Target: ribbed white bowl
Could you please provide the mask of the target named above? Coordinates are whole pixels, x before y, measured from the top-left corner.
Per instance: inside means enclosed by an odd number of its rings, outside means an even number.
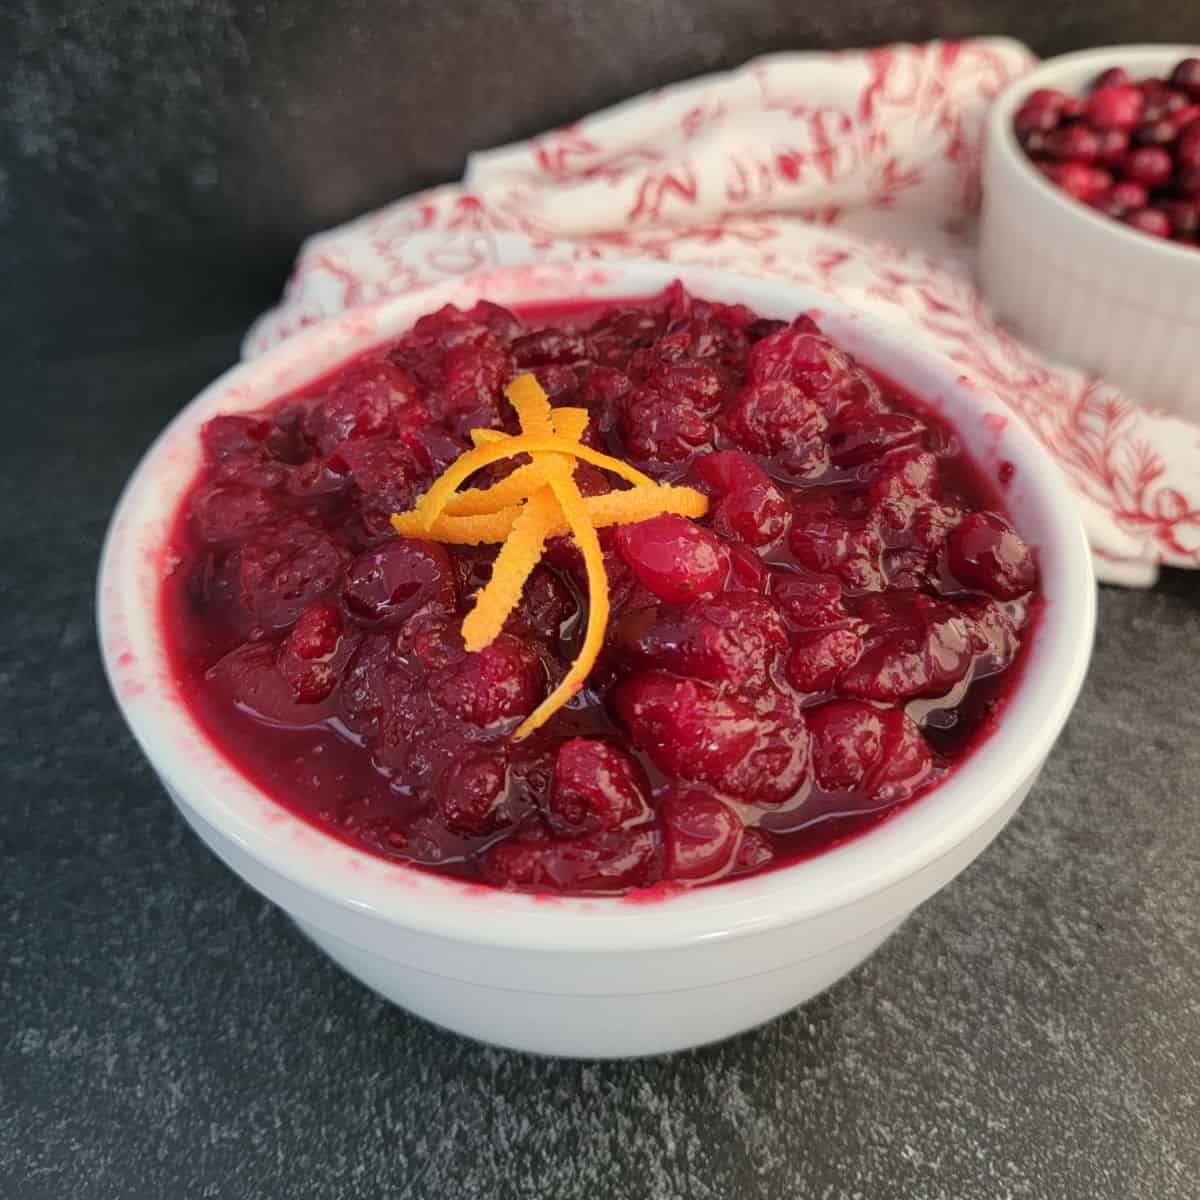
[[[1050,87],[1078,95],[1103,68],[1122,65],[1136,77],[1167,72],[1180,58],[1200,53],[1198,46],[1117,46],[1056,57],[1006,88],[990,112],[983,175],[984,192],[979,269],[980,283],[995,313],[1027,341],[1055,358],[1093,372],[1122,387],[1134,401],[1200,420],[1200,250],[1149,237],[1098,213],[1060,192],[1035,169],[1016,141],[1011,122],[1024,97],[1037,87]]]

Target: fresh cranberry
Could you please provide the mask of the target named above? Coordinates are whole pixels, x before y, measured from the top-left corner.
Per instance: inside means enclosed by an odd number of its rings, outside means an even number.
[[[1031,590],[1036,583],[1036,569],[1029,547],[1003,518],[994,513],[978,512],[965,517],[950,534],[947,543],[947,563],[951,572],[966,587],[991,594],[1000,599],[1012,599]]]
[[[503,633],[481,651],[469,654],[434,682],[433,696],[443,708],[476,725],[487,727],[501,721],[526,717],[538,705],[544,691],[544,672],[540,661],[532,649],[510,635]]]
[[[658,850],[654,830],[648,826],[628,830],[599,832],[571,838],[538,837],[527,840],[509,840],[492,847],[479,861],[483,878],[497,886],[516,889],[547,890],[575,893],[598,893],[621,892],[650,885],[658,878]]]
[[[1194,237],[1200,227],[1200,204],[1194,201],[1173,201],[1161,204],[1161,210],[1169,220],[1171,234],[1176,237]]]
[[[1195,166],[1187,166],[1180,170],[1175,179],[1175,187],[1180,196],[1191,199],[1200,199],[1200,165]]]
[[[1052,131],[1046,136],[1044,144],[1046,153],[1050,156],[1061,161],[1094,162],[1100,154],[1100,141],[1095,131],[1084,125],[1070,125]]]
[[[818,786],[829,792],[856,792],[867,805],[893,804],[910,797],[930,780],[933,768],[931,755],[917,726],[899,709],[882,709],[858,701],[834,701],[811,710],[808,716],[813,739],[813,769]]]
[[[1124,217],[1124,221],[1133,228],[1141,232],[1155,237],[1166,238],[1171,235],[1171,222],[1166,213],[1156,208],[1144,208],[1127,213]]]
[[[1116,129],[1101,130],[1098,135],[1099,144],[1098,161],[1101,165],[1110,168],[1116,168],[1123,160],[1129,146],[1129,135],[1123,131]]]
[[[635,524],[619,526],[615,535],[618,549],[640,583],[668,604],[683,604],[698,597],[710,597],[722,590],[729,568],[728,558],[717,538],[705,528],[685,518],[671,514],[663,514]]]
[[[895,592],[872,599],[869,606],[860,607],[860,614],[872,631],[872,639],[855,663],[840,675],[838,689],[848,696],[887,703],[919,697],[934,697],[946,694],[968,673],[975,650],[971,622],[954,606],[918,593]]]
[[[712,526],[719,534],[754,547],[768,547],[786,536],[791,524],[791,509],[784,496],[752,459],[736,451],[721,451],[699,457],[693,465],[696,481],[703,489],[719,497],[711,514]]]
[[[659,806],[663,846],[663,874],[668,879],[698,883],[720,878],[734,866],[743,833],[743,821],[717,797],[698,789],[677,789],[662,799]]]
[[[1100,130],[1118,130],[1129,133],[1141,120],[1144,104],[1144,97],[1138,89],[1127,84],[1111,82],[1098,87],[1085,101],[1085,116],[1091,126]]]
[[[1172,171],[1172,159],[1165,149],[1155,146],[1147,146],[1131,151],[1126,157],[1123,169],[1126,178],[1150,188],[1154,188],[1163,184],[1170,178]]]
[[[1111,175],[1102,169],[1082,163],[1068,162],[1038,164],[1044,174],[1062,190],[1077,199],[1085,203],[1111,185],[1112,179]]]
[[[438,811],[446,827],[454,833],[474,837],[486,835],[494,829],[498,821],[498,810],[506,794],[508,783],[508,765],[502,748],[488,747],[475,750],[455,759],[441,776],[435,794]]]
[[[1175,149],[1175,158],[1178,165],[1182,168],[1193,168],[1200,167],[1200,119],[1196,119],[1181,129]]]
[[[553,789],[549,803],[549,812],[559,833],[579,833],[619,829],[645,819],[649,812],[645,797],[648,791],[647,784],[638,767],[628,756],[606,742],[576,737],[560,746],[554,764]]]
[[[1044,134],[1054,130],[1059,126],[1060,112],[1056,105],[1027,103],[1019,109],[1014,118],[1014,128],[1018,138],[1025,142],[1031,136]]]
[[[1118,216],[1135,209],[1145,207],[1149,200],[1148,192],[1143,185],[1130,181],[1124,180],[1116,183],[1106,194],[1112,208]]]
[[[808,768],[808,738],[802,715],[793,711],[767,715],[717,686],[656,671],[646,671],[623,681],[614,692],[615,710],[636,746],[645,751],[660,769],[681,778],[704,783],[729,794],[761,804],[779,804],[791,796],[803,782]]]
[[[713,599],[696,602],[681,612],[670,610],[651,610],[632,614],[619,625],[616,636],[626,652],[648,665],[746,692],[758,693],[768,686],[772,665],[788,643],[787,629],[779,612],[769,599],[752,593],[727,592]]]
[[[1194,97],[1200,99],[1200,57],[1190,57],[1182,60],[1175,66],[1170,76],[1170,84]]]
[[[1092,86],[1093,90],[1114,85],[1127,85],[1131,83],[1131,77],[1126,69],[1119,67],[1112,67],[1105,70],[1097,77]]]
[[[828,464],[828,450],[825,439],[828,422],[821,404],[798,385],[781,378],[775,378],[745,386],[721,414],[721,426],[724,433],[736,445],[757,454],[779,456],[788,473],[803,476],[820,473]]]
[[[268,631],[289,628],[306,607],[332,592],[340,581],[349,554],[324,531],[302,521],[290,521],[265,531],[261,538],[247,543],[240,549],[240,601],[255,623]]]
[[[429,606],[447,612],[452,611],[456,603],[455,573],[445,549],[436,543],[397,538],[357,556],[347,568],[342,597],[347,611],[360,623],[369,627],[393,626],[401,624],[417,611]]]
[[[1175,140],[1178,134],[1178,126],[1171,116],[1164,116],[1155,120],[1143,122],[1134,129],[1129,139],[1134,146],[1166,146]]]
[[[788,682],[799,691],[811,693],[828,691],[834,688],[843,674],[855,664],[863,651],[862,626],[856,622],[843,627],[822,630],[798,637],[786,662],[785,673]]]

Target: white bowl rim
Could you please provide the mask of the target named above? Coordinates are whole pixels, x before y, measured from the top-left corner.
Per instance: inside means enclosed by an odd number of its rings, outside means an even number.
[[[1045,60],[1031,71],[1011,81],[997,96],[988,113],[988,141],[1061,211],[1119,239],[1127,246],[1158,256],[1162,262],[1194,268],[1200,266],[1200,252],[1194,247],[1179,245],[1169,240],[1153,237],[1130,228],[1064,193],[1036,169],[1018,142],[1012,124],[1014,113],[1023,99],[1036,88],[1049,86],[1085,67],[1101,70],[1111,66],[1146,68],[1200,54],[1200,46],[1183,44],[1128,44],[1076,51]]]
[[[143,751],[168,787],[211,826],[261,865],[326,901],[410,930],[463,943],[555,952],[612,952],[681,946],[759,932],[832,912],[879,893],[940,860],[991,818],[1036,773],[1067,719],[1085,675],[1093,637],[1096,600],[1090,553],[1074,503],[1048,453],[1002,403],[973,387],[951,362],[925,347],[914,349],[914,338],[811,288],[704,267],[634,261],[520,267],[470,276],[352,310],[303,330],[261,356],[229,370],[181,410],[144,455],[117,504],[102,551],[97,598],[103,661],[118,704]],[[378,858],[327,835],[275,802],[235,768],[199,728],[175,691],[162,645],[157,601],[171,517],[194,474],[178,464],[195,460],[199,424],[215,413],[253,407],[329,370],[312,364],[344,361],[405,331],[416,317],[451,301],[466,305],[487,294],[511,303],[649,295],[677,277],[699,296],[746,295],[760,312],[814,312],[877,350],[904,360],[931,382],[924,398],[951,397],[968,415],[993,431],[1004,458],[1016,464],[1022,490],[1040,516],[1044,608],[1021,674],[999,725],[939,787],[863,835],[809,860],[735,881],[642,899],[539,896],[468,883]],[[275,391],[246,398],[275,380]]]

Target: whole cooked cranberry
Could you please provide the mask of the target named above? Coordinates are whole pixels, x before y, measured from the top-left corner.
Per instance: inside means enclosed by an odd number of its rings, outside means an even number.
[[[323,457],[331,454],[340,443],[350,438],[369,438],[391,433],[398,423],[418,425],[427,423],[431,418],[415,381],[400,367],[386,360],[358,362],[338,375],[327,396],[308,411],[304,421],[304,433]]]
[[[280,668],[278,647],[269,642],[255,642],[242,645],[220,659],[205,675],[206,681],[228,697],[239,709],[274,726],[292,728],[307,728],[317,725],[328,717],[330,705],[322,704],[328,694],[303,694]]]
[[[339,715],[350,731],[364,738],[374,737],[382,728],[388,713],[397,709],[401,697],[416,688],[423,675],[398,653],[394,638],[380,634],[366,637],[354,653],[344,673],[339,694]]]
[[[821,629],[846,621],[847,613],[842,601],[842,588],[835,580],[815,579],[797,575],[776,575],[772,584],[771,595],[789,621],[800,630]]]
[[[210,463],[218,463],[225,460],[259,456],[263,454],[266,442],[274,427],[271,422],[259,416],[229,415],[220,415],[208,421],[201,430],[201,438],[206,460]]]
[[[1143,208],[1125,214],[1124,221],[1133,228],[1140,232],[1161,238],[1168,238],[1171,233],[1171,224],[1167,214],[1156,208]]]
[[[280,672],[291,686],[296,700],[305,703],[315,703],[325,699],[336,687],[352,646],[343,646],[343,630],[341,614],[334,605],[319,602],[306,608],[280,646],[277,664]]]
[[[888,703],[906,699],[944,695],[967,675],[975,651],[972,624],[954,605],[917,593],[896,592],[872,598],[870,604],[861,606],[861,616],[872,632],[868,646],[853,665],[840,674],[838,688],[848,696]]]
[[[1110,83],[1099,87],[1087,97],[1085,104],[1086,119],[1095,129],[1129,131],[1133,129],[1141,119],[1145,100],[1142,93],[1135,87],[1120,83]]]
[[[657,841],[653,827],[641,826],[629,830],[605,831],[565,838],[540,836],[524,840],[508,840],[495,845],[480,860],[480,870],[485,880],[497,886],[516,889],[549,890],[571,893],[613,893],[650,885],[659,878]]]
[[[794,643],[785,665],[785,675],[791,686],[801,692],[811,693],[828,691],[834,688],[844,673],[856,663],[863,650],[863,627],[856,621],[842,627],[827,629],[799,636]]]
[[[947,565],[955,577],[968,588],[988,593],[1006,601],[1030,591],[1036,582],[1036,568],[1029,547],[1005,519],[994,513],[978,512],[966,516],[950,534],[947,543]]]
[[[340,444],[328,461],[333,470],[350,476],[361,495],[370,506],[386,513],[401,512],[409,508],[429,474],[405,441],[389,437],[376,438],[348,440]]]
[[[510,360],[503,352],[488,346],[462,345],[447,352],[442,365],[442,386],[437,404],[443,425],[456,435],[465,436],[470,429],[484,427],[498,427],[501,422],[501,389],[511,371]]]
[[[647,753],[659,769],[681,778],[702,782],[731,795],[762,804],[779,804],[793,795],[805,779],[808,767],[808,741],[803,716],[794,710],[765,713],[719,687],[657,671],[645,671],[620,683],[612,695],[615,709],[635,745]]]
[[[554,764],[553,786],[549,802],[550,816],[557,832],[575,833],[615,830],[645,819],[649,812],[645,798],[649,788],[640,769],[626,754],[607,743],[593,739],[575,738],[560,745]]]
[[[918,444],[925,433],[925,425],[914,416],[898,412],[866,413],[855,407],[846,407],[831,425],[829,440],[832,461],[837,467],[845,468],[863,465],[901,448]]]
[[[1076,124],[1062,127],[1047,134],[1044,142],[1045,152],[1051,157],[1061,161],[1094,162],[1100,154],[1100,141],[1096,132],[1085,125]]]
[[[694,883],[713,880],[727,874],[734,866],[743,834],[743,821],[729,806],[711,794],[697,788],[680,788],[669,793],[659,802],[658,809],[662,830],[664,878]]]
[[[703,450],[710,448],[714,431],[711,422],[691,404],[674,398],[654,388],[640,387],[627,397],[622,407],[619,428],[628,456],[638,461],[649,464],[680,462]]]
[[[708,530],[685,518],[672,514],[663,514],[638,523],[618,526],[616,534],[616,546],[640,583],[668,604],[683,604],[698,597],[713,597],[723,588],[729,569],[728,557],[718,539]]]
[[[1170,76],[1170,82],[1173,86],[1186,92],[1193,97],[1200,99],[1200,57],[1190,57],[1182,60],[1175,66]]]
[[[750,593],[726,592],[712,599],[694,602],[681,612],[664,609],[632,613],[616,629],[618,645],[641,662],[686,676],[726,686],[732,690],[757,694],[767,687],[776,658],[788,645],[787,629],[779,612],[768,598]]]
[[[844,380],[850,370],[850,359],[821,334],[812,320],[802,315],[785,329],[758,340],[749,351],[744,375],[748,385],[777,381],[791,383],[799,387],[806,396],[815,399],[831,395]]]
[[[724,391],[724,385],[721,374],[710,364],[692,361],[674,363],[657,363],[645,375],[644,384],[674,399],[686,402],[706,417],[713,415],[720,406]]]
[[[203,486],[193,496],[190,506],[191,525],[200,541],[207,545],[227,545],[236,543],[275,523],[283,512],[280,498],[261,488],[235,482]]]
[[[548,567],[540,566],[533,571],[524,588],[518,605],[509,618],[505,628],[519,636],[554,638],[560,636],[564,624],[578,612],[578,606],[570,590],[557,573]]]
[[[864,523],[834,515],[821,505],[796,504],[788,545],[796,559],[805,567],[817,574],[835,576],[845,586],[856,591],[878,590],[884,583],[881,564],[882,544],[878,532]]]
[[[1131,82],[1131,78],[1127,70],[1121,67],[1112,67],[1103,71],[1092,84],[1093,90],[1112,85],[1126,85]]]
[[[889,455],[875,465],[875,480],[868,494],[869,511],[879,514],[891,527],[899,529],[907,522],[915,508],[937,498],[940,493],[940,474],[937,457],[930,451],[914,447],[908,447]]]
[[[828,465],[828,451],[825,438],[828,423],[822,405],[798,385],[781,378],[774,378],[764,382],[747,384],[726,407],[720,418],[721,431],[736,445],[745,450],[764,455],[780,456],[781,462],[791,473],[803,476],[818,473]]]
[[[500,721],[527,717],[542,698],[545,686],[544,672],[540,660],[530,647],[510,635],[503,633],[478,653],[470,653],[434,681],[432,691],[434,697],[441,706],[466,721],[486,728]]]
[[[239,582],[241,603],[254,622],[266,630],[281,630],[290,627],[306,607],[332,592],[340,581],[349,554],[321,529],[302,521],[294,520],[268,528],[258,539],[248,542],[241,548]]]
[[[791,522],[791,508],[784,496],[755,462],[741,452],[725,450],[701,456],[692,464],[693,484],[717,498],[711,513],[712,526],[722,536],[744,542],[753,547],[769,546],[786,536]]]
[[[582,335],[560,330],[547,328],[518,337],[512,344],[511,351],[515,365],[521,369],[550,364],[570,364],[587,357],[587,345]]]
[[[442,774],[434,794],[438,813],[446,827],[454,833],[470,837],[483,836],[492,831],[498,823],[498,809],[506,794],[508,785],[508,766],[503,747],[479,747],[454,759]]]
[[[500,343],[513,340],[520,334],[523,327],[520,318],[508,309],[487,300],[481,300],[466,314],[471,321],[486,326]]]
[[[1123,165],[1124,176],[1151,189],[1163,184],[1170,178],[1172,171],[1172,159],[1165,149],[1155,146],[1146,146],[1132,151],[1127,155]]]
[[[865,806],[901,803],[916,793],[932,777],[932,757],[917,726],[898,708],[882,708],[856,701],[834,701],[809,711],[809,721],[813,739],[813,766],[816,783],[826,791],[857,793]]]
[[[396,538],[357,556],[348,566],[342,590],[342,598],[347,611],[361,624],[368,627],[396,626],[427,606],[447,613],[454,609],[457,598],[454,569],[444,548],[436,543],[404,538]]]

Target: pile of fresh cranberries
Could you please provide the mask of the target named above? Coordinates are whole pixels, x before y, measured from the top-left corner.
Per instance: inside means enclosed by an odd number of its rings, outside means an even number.
[[[676,284],[657,298],[610,307],[512,312],[489,303],[431,313],[404,336],[258,413],[218,416],[203,429],[204,466],[180,508],[163,596],[164,623],[183,700],[229,759],[281,803],[332,834],[375,854],[502,887],[610,895],[664,883],[698,885],[796,861],[862,832],[945,777],[989,728],[1007,693],[1038,593],[1035,559],[1005,517],[999,491],[966,457],[953,429],[843,352],[806,316],[787,323],[692,297]],[[570,667],[585,625],[587,586],[580,555],[568,537],[553,540],[501,635],[481,653],[465,651],[460,621],[490,572],[496,548],[447,546],[397,536],[389,525],[469,443],[472,428],[516,429],[502,387],[522,371],[534,372],[555,403],[587,407],[592,418],[584,439],[660,478],[700,487],[712,501],[703,521],[666,516],[601,531],[612,609],[605,649],[583,692],[524,742],[511,734]],[[576,473],[585,494],[616,485],[585,464]],[[515,465],[508,463],[471,482],[484,485]]]
[[[1125,69],[1113,66],[1099,75],[1084,98],[1045,88],[1032,91],[1013,119],[1017,140],[1041,171],[1064,192],[1141,232],[1196,247],[1200,233],[1200,58],[1186,58],[1178,63],[1166,79],[1154,77],[1134,81]]]

